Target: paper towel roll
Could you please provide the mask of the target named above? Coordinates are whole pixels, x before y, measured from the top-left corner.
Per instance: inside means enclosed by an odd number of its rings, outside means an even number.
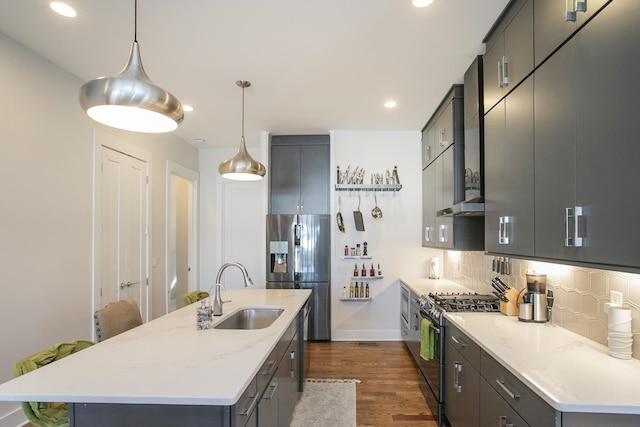
[[[611,306],[609,309],[608,326],[610,332],[625,333],[631,333],[631,309],[628,307]]]

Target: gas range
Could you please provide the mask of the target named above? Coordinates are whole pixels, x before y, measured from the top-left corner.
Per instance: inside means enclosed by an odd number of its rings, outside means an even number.
[[[418,302],[422,313],[433,320],[439,321],[444,312],[498,312],[500,308],[498,298],[492,295],[487,295],[475,293],[430,293],[427,295],[421,295]]]

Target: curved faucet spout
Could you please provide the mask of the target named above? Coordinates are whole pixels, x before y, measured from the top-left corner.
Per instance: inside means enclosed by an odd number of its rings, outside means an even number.
[[[245,284],[245,287],[253,286],[254,284],[247,271],[245,267],[241,264],[237,262],[227,262],[221,266],[217,274],[216,279],[216,283],[221,283],[221,278],[224,271],[229,267],[235,266],[241,270]]]
[[[212,313],[214,316],[218,316],[222,315],[222,304],[226,301],[222,301],[220,293],[221,289],[225,287],[221,284],[222,273],[229,267],[236,267],[240,269],[242,273],[245,285],[245,287],[253,286],[254,284],[248,273],[246,269],[242,264],[235,262],[229,262],[222,265],[219,270],[216,277],[216,281],[214,285],[215,289],[215,293],[212,299],[211,303],[212,309]]]

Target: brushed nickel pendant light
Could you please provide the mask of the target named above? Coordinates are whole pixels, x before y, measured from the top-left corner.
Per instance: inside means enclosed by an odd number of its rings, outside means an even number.
[[[234,180],[251,181],[262,179],[266,173],[264,165],[252,158],[249,154],[246,148],[244,134],[244,90],[252,84],[249,81],[239,80],[235,83],[242,88],[242,133],[240,147],[234,156],[220,164],[218,169],[222,177]]]
[[[80,104],[90,118],[111,127],[137,132],[152,133],[163,133],[175,130],[184,118],[184,112],[181,103],[174,95],[152,83],[145,71],[141,61],[140,50],[137,40],[137,0],[134,7],[134,38],[128,62],[118,75],[111,77],[100,77],[86,83],[80,88],[79,99]]]

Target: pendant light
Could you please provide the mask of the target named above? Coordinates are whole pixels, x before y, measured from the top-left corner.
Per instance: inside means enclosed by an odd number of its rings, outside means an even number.
[[[244,90],[252,84],[249,81],[239,80],[235,83],[242,88],[242,133],[240,147],[234,156],[220,164],[218,169],[223,178],[247,181],[259,180],[263,178],[266,172],[264,165],[252,158],[249,154],[246,148],[244,134]]]
[[[135,0],[134,13],[134,38],[128,62],[118,75],[111,77],[100,77],[86,83],[81,87],[78,101],[89,117],[108,126],[131,131],[150,133],[163,133],[175,130],[184,118],[184,112],[181,103],[175,96],[152,83],[144,70],[141,60],[139,46],[137,40],[137,0]]]

